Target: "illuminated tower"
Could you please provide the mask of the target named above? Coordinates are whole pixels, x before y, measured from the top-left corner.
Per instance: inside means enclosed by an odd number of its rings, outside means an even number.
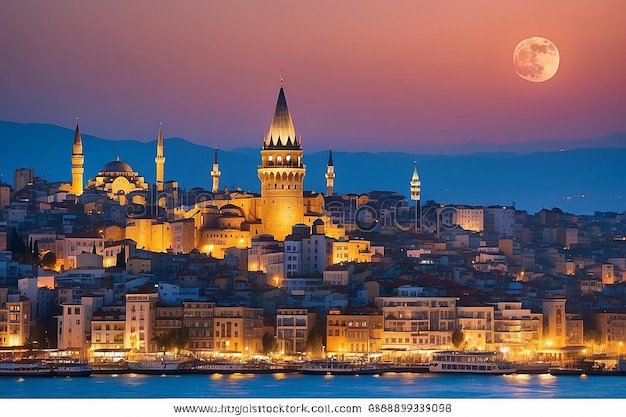
[[[162,123],[160,123],[157,142],[157,151],[155,159],[156,167],[156,188],[158,192],[163,191],[164,175],[164,166],[165,162],[163,141],[162,128]]]
[[[262,219],[264,232],[272,235],[278,240],[284,240],[285,236],[291,233],[291,226],[303,222],[304,216],[303,182],[306,169],[302,162],[302,154],[301,139],[297,138],[293,122],[288,110],[281,76],[281,83],[276,108],[270,128],[264,139],[264,143],[261,152],[262,161],[258,169],[258,176],[261,182]]]
[[[334,171],[334,166],[332,156],[332,150],[329,150],[329,155],[327,167],[327,171],[325,175],[326,180],[327,184],[327,197],[329,197],[333,195],[334,180],[335,176]]]
[[[215,193],[219,191],[219,178],[221,174],[219,170],[218,159],[218,153],[217,146],[215,146],[214,151],[214,157],[213,168],[211,172],[212,182],[212,192]]]
[[[420,226],[419,222],[421,213],[420,212],[420,199],[421,183],[418,175],[417,166],[417,161],[415,161],[414,170],[410,183],[411,199],[416,201],[415,216],[415,228],[416,232],[420,232]]]
[[[82,141],[77,118],[71,161],[71,169],[72,177],[71,192],[77,196],[82,195],[83,191],[84,157],[83,152]]]

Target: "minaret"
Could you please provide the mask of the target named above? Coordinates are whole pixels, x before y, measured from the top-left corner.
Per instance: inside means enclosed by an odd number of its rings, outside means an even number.
[[[303,184],[306,168],[302,161],[303,152],[301,145],[301,138],[297,137],[293,122],[288,109],[281,76],[281,83],[277,103],[272,121],[269,130],[265,136],[261,154],[262,161],[258,169],[258,176],[261,182],[262,221],[264,233],[272,234],[278,240],[284,240],[285,236],[291,233],[291,226],[304,222],[304,205]]]
[[[156,165],[156,189],[158,192],[163,191],[164,177],[164,166],[165,162],[162,129],[162,123],[160,123],[159,128],[155,161]]]
[[[83,191],[84,157],[83,153],[82,140],[79,128],[78,119],[77,117],[71,160],[72,185],[71,183],[72,194],[78,196],[82,195]]]
[[[218,157],[218,150],[217,146],[215,146],[214,151],[214,157],[213,168],[211,172],[212,182],[212,192],[216,194],[219,190],[219,180],[221,173],[219,170]]]
[[[411,200],[416,200],[415,217],[415,231],[418,232],[420,231],[420,222],[419,224],[421,214],[420,201],[421,182],[420,181],[417,170],[417,161],[414,161],[414,171],[410,182]]]
[[[325,175],[326,180],[327,184],[327,191],[326,196],[328,197],[333,196],[334,179],[335,177],[334,170],[334,166],[332,156],[332,150],[333,149],[329,150],[329,155],[327,167],[327,171]]]

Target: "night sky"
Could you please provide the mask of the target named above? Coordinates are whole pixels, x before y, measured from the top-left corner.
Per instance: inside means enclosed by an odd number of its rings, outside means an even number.
[[[626,130],[626,3],[622,0],[518,1],[468,0],[428,1],[220,1],[110,0],[105,2],[4,0],[0,6],[0,119],[25,123],[48,123],[72,128],[78,115],[83,133],[111,139],[155,140],[159,122],[163,122],[165,137],[182,137],[196,143],[228,149],[247,146],[260,147],[276,102],[282,70],[286,95],[297,132],[301,134],[305,153],[331,148],[339,150],[400,150],[419,154],[421,144],[451,145],[479,141],[501,144],[542,139],[593,138]],[[556,77],[543,83],[526,82],[515,73],[512,61],[513,48],[521,39],[539,35],[554,41],[562,56]]]

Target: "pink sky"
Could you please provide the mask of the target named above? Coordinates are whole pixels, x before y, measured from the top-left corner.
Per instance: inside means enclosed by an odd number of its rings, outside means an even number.
[[[434,1],[198,1],[29,1],[7,0],[0,7],[0,120],[54,124],[71,128],[79,115],[82,133],[113,139],[155,140],[160,120],[166,137],[179,136],[196,143],[228,149],[244,146],[261,146],[276,103],[281,68],[284,72],[286,96],[297,131],[302,135],[305,152],[327,149],[348,150],[401,150],[419,153],[420,144],[457,144],[477,140],[498,144],[540,139],[592,138],[626,130],[626,24],[626,4],[623,0],[515,1],[460,0]],[[540,35],[553,40],[562,55],[558,74],[546,83],[532,83],[517,77],[512,64],[513,49],[520,39]]]

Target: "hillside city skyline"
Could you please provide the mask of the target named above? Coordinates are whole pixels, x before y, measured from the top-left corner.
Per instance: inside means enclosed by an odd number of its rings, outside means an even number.
[[[626,340],[626,245],[625,213],[572,214],[556,208],[529,213],[510,205],[474,206],[422,202],[422,188],[426,183],[414,162],[406,194],[382,190],[359,195],[335,193],[336,159],[330,150],[326,156],[324,191],[308,191],[303,186],[307,167],[302,144],[281,83],[270,125],[260,144],[260,156],[255,165],[261,192],[227,189],[221,182],[220,152],[214,148],[208,188],[196,187],[183,191],[176,180],[166,180],[167,153],[161,124],[152,155],[155,182],[150,182],[119,157],[104,164],[94,177],[85,172],[86,155],[79,122],[65,152],[71,177],[67,182],[49,182],[28,169],[15,170],[15,187],[0,183],[0,245],[8,249],[0,253],[0,343],[9,354],[30,351],[34,345],[91,361],[116,360],[184,351],[203,359],[217,355],[238,359],[275,352],[293,358],[361,356],[425,361],[430,351],[455,348],[501,352],[517,361],[527,359],[573,364],[582,357],[596,360],[595,352],[615,362]]]

